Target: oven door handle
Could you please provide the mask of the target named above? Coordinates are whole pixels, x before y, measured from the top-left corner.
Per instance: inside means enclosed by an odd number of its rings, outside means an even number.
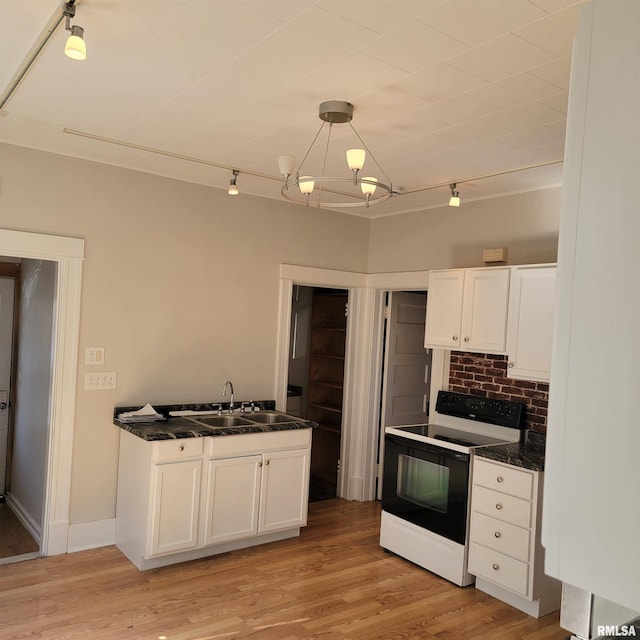
[[[387,433],[385,436],[388,442],[392,442],[399,446],[406,448],[408,451],[412,450],[425,452],[435,456],[468,462],[470,461],[470,454],[460,452],[444,447],[396,435]]]

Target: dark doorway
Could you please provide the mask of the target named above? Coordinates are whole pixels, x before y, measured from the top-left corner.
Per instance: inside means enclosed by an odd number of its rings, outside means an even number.
[[[338,492],[342,427],[342,415],[348,292],[344,290],[320,288],[294,287],[291,322],[292,330],[289,376],[289,405],[294,410],[298,403],[301,416],[319,423],[313,432],[311,460],[310,501],[335,498]]]

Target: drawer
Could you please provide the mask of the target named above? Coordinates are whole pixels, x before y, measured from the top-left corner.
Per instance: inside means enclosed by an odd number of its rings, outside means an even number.
[[[485,487],[474,485],[472,489],[471,502],[473,511],[477,511],[516,525],[527,528],[531,526],[532,503],[528,501],[485,488]]]
[[[501,586],[524,597],[529,597],[529,565],[510,557],[472,542],[469,549],[468,570],[471,574],[485,579]]]
[[[159,441],[155,442],[155,450],[154,455],[156,461],[165,461],[178,460],[202,456],[204,438],[197,437],[195,438],[185,438]]]
[[[525,499],[531,499],[533,487],[533,475],[531,472],[507,466],[495,464],[477,457],[474,459],[473,478],[473,483],[497,490],[504,493]]]
[[[470,530],[471,541],[525,562],[529,561],[531,531],[477,512],[472,512]]]

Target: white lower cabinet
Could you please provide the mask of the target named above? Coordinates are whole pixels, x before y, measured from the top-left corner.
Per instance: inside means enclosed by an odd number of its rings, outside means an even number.
[[[205,513],[205,545],[251,536],[261,533],[306,525],[308,495],[309,451],[305,450],[276,451],[266,454],[209,460]]]
[[[475,456],[472,478],[470,540],[468,566],[469,572],[476,576],[476,588],[488,593],[535,617],[539,617],[560,608],[561,583],[543,574],[544,552],[540,542],[540,521],[542,498],[542,472],[533,471]]]
[[[208,461],[208,467],[205,512],[205,544],[216,544],[220,542],[256,535],[258,530],[258,522],[262,455],[255,455],[228,459],[214,459]]]
[[[116,545],[140,569],[152,568],[298,535],[307,518],[311,428],[286,431],[148,442],[125,431],[121,433],[116,521]]]
[[[152,486],[153,486],[151,521],[151,529],[149,555],[154,555],[193,549],[198,545],[198,529],[201,476],[201,460],[192,460],[154,465]]]
[[[276,451],[264,455],[259,516],[259,532],[275,531],[285,528],[302,526],[306,524],[307,514],[310,455],[306,450]]]

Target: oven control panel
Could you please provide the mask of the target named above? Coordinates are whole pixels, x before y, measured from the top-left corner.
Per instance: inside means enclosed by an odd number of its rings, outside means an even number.
[[[435,409],[438,413],[513,428],[523,429],[525,425],[525,413],[526,407],[524,403],[446,391],[439,390]]]

